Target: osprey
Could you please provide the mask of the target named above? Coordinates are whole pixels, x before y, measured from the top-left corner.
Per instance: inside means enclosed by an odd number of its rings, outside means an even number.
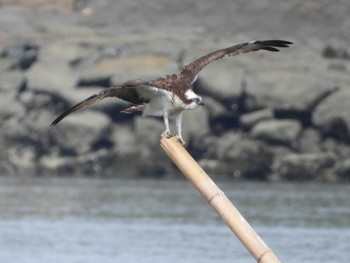
[[[168,137],[172,136],[170,132],[169,121],[169,117],[174,117],[175,119],[178,140],[184,144],[181,132],[182,114],[183,110],[192,110],[203,104],[202,98],[192,90],[192,85],[196,80],[199,72],[207,65],[211,62],[220,59],[254,51],[265,50],[275,52],[282,48],[289,47],[293,42],[281,40],[268,40],[264,41],[252,41],[217,50],[199,58],[184,67],[180,73],[169,75],[153,80],[131,80],[114,86],[101,91],[93,95],[79,103],[60,115],[52,122],[51,127],[57,124],[68,115],[76,111],[80,110],[101,100],[108,97],[117,97],[134,105],[123,110],[122,113],[128,113],[142,111],[144,116],[162,116],[166,128],[164,133]]]

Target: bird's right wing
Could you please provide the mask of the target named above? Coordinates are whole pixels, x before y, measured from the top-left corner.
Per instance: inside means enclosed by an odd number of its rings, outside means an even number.
[[[51,126],[54,126],[60,122],[64,118],[68,115],[74,112],[78,111],[98,102],[103,99],[109,97],[116,97],[128,102],[132,103],[137,105],[149,102],[151,98],[151,94],[163,88],[159,87],[155,87],[156,83],[151,81],[137,80],[131,80],[119,85],[114,86],[101,91],[91,96],[67,110],[59,116],[52,122]]]

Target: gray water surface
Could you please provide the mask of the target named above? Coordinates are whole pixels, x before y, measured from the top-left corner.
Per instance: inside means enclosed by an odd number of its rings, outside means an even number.
[[[163,180],[135,180],[68,178],[51,179],[43,178],[0,178],[0,262],[13,263],[71,263],[145,262],[256,262],[206,202],[187,181]],[[350,185],[302,184],[277,184],[242,182],[220,182],[219,186],[234,203],[247,220],[279,258],[283,262],[348,262],[350,254]]]

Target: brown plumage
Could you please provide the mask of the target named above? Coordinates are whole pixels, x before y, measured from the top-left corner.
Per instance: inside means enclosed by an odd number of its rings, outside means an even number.
[[[177,135],[180,141],[184,143],[181,134],[182,111],[187,110],[194,109],[203,104],[202,98],[192,91],[192,85],[200,71],[211,62],[220,59],[254,51],[265,50],[275,52],[282,48],[289,47],[292,43],[288,41],[280,40],[269,40],[265,41],[251,41],[215,51],[201,57],[184,67],[182,71],[178,74],[168,75],[164,77],[153,80],[131,80],[114,86],[99,92],[79,103],[60,115],[52,122],[51,126],[55,125],[68,115],[76,111],[80,110],[101,100],[108,97],[116,97],[135,105],[122,111],[122,112],[127,113],[138,111],[143,111],[144,115],[163,116],[166,129],[165,133],[170,136],[169,122],[168,117],[173,115],[176,119]]]

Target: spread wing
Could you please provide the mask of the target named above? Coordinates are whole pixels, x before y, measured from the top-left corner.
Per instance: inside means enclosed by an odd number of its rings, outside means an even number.
[[[288,41],[282,40],[267,40],[263,41],[252,41],[236,45],[226,48],[215,51],[208,54],[199,58],[193,62],[186,66],[184,68],[181,73],[187,75],[190,79],[192,83],[200,71],[208,64],[213,61],[227,57],[235,56],[244,53],[261,50],[265,50],[275,52],[279,51],[278,47],[279,48],[285,48],[294,43]]]
[[[63,118],[72,113],[87,107],[105,98],[112,97],[116,97],[128,102],[135,104],[140,104],[147,103],[152,99],[152,94],[157,92],[162,89],[156,82],[152,81],[135,80],[131,80],[119,85],[117,85],[94,94],[66,111],[59,116],[52,122],[51,126],[58,124]]]

